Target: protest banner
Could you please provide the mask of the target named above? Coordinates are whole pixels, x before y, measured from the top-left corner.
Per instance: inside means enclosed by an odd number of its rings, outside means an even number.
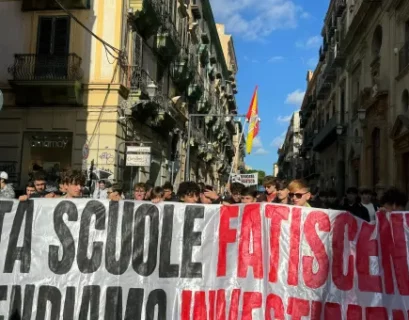
[[[40,199],[26,202],[0,201],[0,314],[3,319],[121,319],[180,319],[184,320],[283,319],[389,319],[402,320],[408,318],[409,294],[408,246],[409,213],[377,214],[377,222],[372,224],[359,220],[348,213],[270,204],[252,204],[244,206],[191,205],[164,203],[156,205],[132,201],[116,202],[85,200]]]
[[[257,186],[258,184],[258,173],[252,173],[250,174],[236,174],[232,175],[232,182],[237,182],[241,183],[247,187],[252,186]]]

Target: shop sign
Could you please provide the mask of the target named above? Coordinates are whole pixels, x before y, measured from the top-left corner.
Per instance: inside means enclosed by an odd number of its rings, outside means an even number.
[[[32,140],[31,143],[31,147],[40,148],[58,148],[65,149],[68,143],[68,141],[64,140]]]
[[[150,166],[151,162],[151,147],[144,147],[128,146],[126,152],[126,166],[148,167]]]

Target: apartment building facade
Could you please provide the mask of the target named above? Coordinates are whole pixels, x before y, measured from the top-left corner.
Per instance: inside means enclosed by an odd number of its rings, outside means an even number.
[[[3,39],[0,67],[0,87],[5,97],[5,106],[0,114],[1,127],[0,146],[3,151],[0,157],[0,168],[9,172],[13,182],[21,186],[26,183],[34,167],[57,171],[72,167],[95,170],[97,178],[105,178],[131,186],[134,182],[150,180],[157,186],[168,180],[178,184],[185,175],[187,143],[191,145],[191,170],[188,177],[217,186],[228,177],[229,167],[234,157],[233,138],[235,127],[233,119],[226,121],[222,114],[230,114],[236,110],[233,88],[235,81],[227,83],[231,75],[226,62],[209,1],[182,1],[132,0],[110,1],[64,0],[57,2],[45,0],[21,0],[0,2],[0,22],[3,30],[12,29],[16,36]],[[127,146],[151,146],[151,166],[134,168],[126,165]],[[187,142],[189,113],[204,114],[192,120],[191,140]]]

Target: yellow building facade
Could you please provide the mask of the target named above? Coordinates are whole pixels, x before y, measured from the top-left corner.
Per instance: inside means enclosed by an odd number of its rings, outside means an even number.
[[[0,113],[1,132],[0,137],[0,169],[8,172],[12,182],[21,187],[28,181],[31,173],[41,168],[58,177],[58,171],[72,167],[93,170],[93,179],[105,179],[123,183],[129,188],[136,182],[149,180],[157,186],[169,180],[176,184],[183,180],[187,143],[193,144],[192,159],[202,159],[191,165],[191,178],[217,185],[228,170],[218,171],[234,156],[226,146],[235,128],[224,121],[203,118],[193,126],[193,140],[188,142],[186,131],[189,112],[209,113],[212,107],[227,114],[236,109],[233,93],[227,95],[229,87],[224,81],[229,75],[217,34],[210,6],[187,5],[175,0],[165,7],[155,0],[141,1],[133,0],[121,1],[60,0],[61,6],[45,0],[0,0],[0,22],[2,30],[11,30],[14,36],[3,38],[0,65],[0,88],[4,96],[4,106]],[[125,158],[126,146],[151,146],[151,166],[136,168],[126,166]],[[216,153],[226,153],[225,163],[216,163]],[[212,146],[211,150],[201,148],[203,142]]]

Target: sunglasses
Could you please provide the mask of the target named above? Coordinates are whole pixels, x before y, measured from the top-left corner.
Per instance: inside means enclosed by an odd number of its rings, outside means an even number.
[[[306,192],[304,193],[289,193],[289,197],[292,198],[297,197],[295,198],[300,199],[304,196],[303,195],[310,193],[308,192]]]

